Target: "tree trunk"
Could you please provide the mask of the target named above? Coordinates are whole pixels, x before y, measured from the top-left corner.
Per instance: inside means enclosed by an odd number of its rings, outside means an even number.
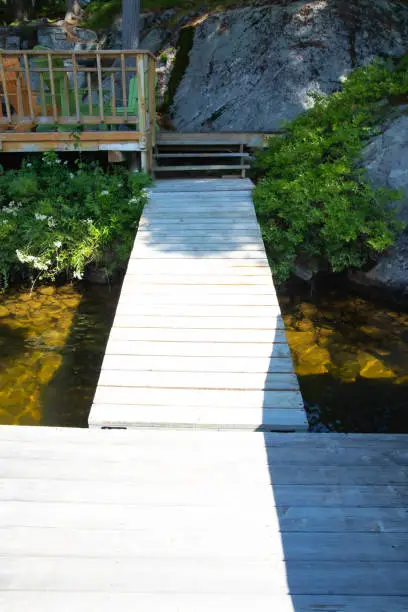
[[[24,0],[15,0],[15,15],[18,20],[23,20],[27,17],[27,13],[25,4]]]
[[[122,49],[139,49],[140,25],[140,0],[122,0]]]
[[[66,0],[66,9],[67,13],[72,11],[74,2],[74,0]]]

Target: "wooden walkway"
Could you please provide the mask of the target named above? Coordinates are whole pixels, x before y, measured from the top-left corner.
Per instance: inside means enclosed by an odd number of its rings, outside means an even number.
[[[89,419],[89,426],[238,428],[275,431],[299,431],[308,428],[278,302],[251,197],[252,182],[240,179],[158,180],[144,212],[129,263],[107,348],[100,378]]]
[[[267,434],[247,432],[181,431],[113,431],[11,427],[0,427],[0,609],[5,612],[249,612],[322,612],[403,612],[408,610],[408,436],[312,434]]]

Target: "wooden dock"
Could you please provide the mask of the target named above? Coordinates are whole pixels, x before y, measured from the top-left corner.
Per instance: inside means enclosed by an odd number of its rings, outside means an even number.
[[[244,432],[186,431],[111,431],[0,426],[0,609],[5,612],[219,612],[264,612],[269,609],[284,612],[401,612],[408,610],[408,436],[313,434],[277,434]]]
[[[275,290],[251,196],[252,182],[240,179],[158,180],[142,217],[116,312],[89,421],[91,427],[134,427],[151,426],[174,427],[234,428],[273,431],[297,431],[307,429],[307,422]]]

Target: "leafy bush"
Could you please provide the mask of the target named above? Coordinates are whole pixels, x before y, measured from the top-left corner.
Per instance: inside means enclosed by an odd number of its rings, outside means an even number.
[[[126,261],[130,251],[138,223],[147,195],[148,176],[136,173],[130,173],[121,167],[113,171],[105,171],[96,163],[77,161],[74,168],[70,168],[67,161],[63,162],[55,153],[49,152],[24,161],[21,170],[0,170],[0,282],[5,288],[13,277],[31,278],[32,282],[39,280],[53,281],[63,273],[68,278],[82,278],[86,267],[92,263],[103,263],[111,273]]]
[[[354,71],[346,81],[343,90],[328,97],[313,95],[316,106],[287,125],[284,137],[270,137],[267,148],[260,154],[256,163],[263,175],[254,192],[255,203],[269,257],[278,281],[286,279],[295,266],[297,260],[317,263],[334,271],[341,271],[350,267],[359,268],[392,245],[397,231],[402,227],[395,220],[395,212],[387,203],[401,198],[401,193],[383,188],[375,190],[368,181],[361,160],[362,151],[369,138],[379,133],[378,126],[383,118],[393,111],[393,101],[408,93],[408,74],[405,59],[396,66],[384,61]]]

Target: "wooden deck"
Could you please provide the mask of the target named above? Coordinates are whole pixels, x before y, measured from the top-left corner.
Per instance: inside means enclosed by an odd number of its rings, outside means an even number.
[[[0,609],[5,612],[131,612],[264,612],[269,609],[283,612],[402,612],[408,610],[408,436],[312,434],[265,434],[248,432],[59,430],[52,428],[0,427]]]
[[[158,180],[144,212],[129,263],[107,348],[100,378],[89,419],[91,427],[121,426],[128,427],[152,426],[175,427],[232,428],[293,431],[307,429],[307,422],[278,303],[251,197],[252,182],[245,180]]]
[[[155,142],[156,125],[155,92],[155,59],[149,51],[79,51],[75,52],[53,51],[41,48],[29,51],[0,51],[0,152],[9,153],[39,152],[48,150],[67,151],[139,151],[143,170],[152,170],[152,153]]]

